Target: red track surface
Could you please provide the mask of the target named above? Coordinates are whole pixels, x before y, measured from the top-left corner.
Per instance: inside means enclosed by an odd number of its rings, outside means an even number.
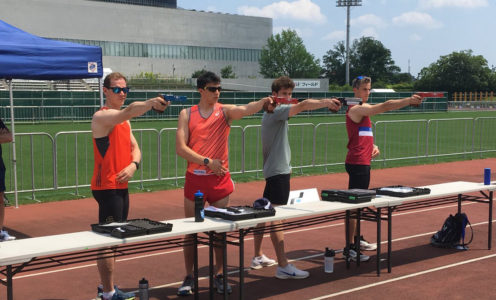
[[[279,280],[274,277],[276,267],[245,271],[245,299],[321,299],[333,297],[337,299],[492,299],[496,293],[496,281],[493,271],[496,267],[496,246],[493,238],[493,250],[487,250],[487,205],[477,204],[465,204],[463,208],[472,223],[475,237],[468,252],[434,248],[429,245],[430,236],[440,228],[445,218],[456,211],[456,206],[452,205],[395,214],[393,218],[393,270],[391,274],[383,267],[381,276],[377,277],[375,271],[375,252],[368,252],[371,256],[371,262],[363,263],[359,269],[353,264],[348,271],[340,254],[336,257],[334,274],[324,274],[322,253],[325,247],[340,249],[344,244],[344,227],[341,221],[286,232],[286,247],[288,256],[296,266],[310,272],[310,277],[303,280]],[[89,230],[89,224],[97,222],[97,205],[93,198],[68,201],[28,205],[17,208],[6,208],[6,228],[18,238],[22,238]],[[22,273],[14,277],[14,299],[93,299],[96,295],[96,286],[100,283],[95,263],[91,262],[86,264]],[[158,253],[120,258],[116,266],[116,283],[125,291],[136,290],[140,278],[145,277],[149,280],[151,288],[151,299],[177,299],[175,293],[184,275],[182,249],[174,249]],[[479,160],[377,170],[373,170],[371,186],[400,185],[418,186],[460,180],[483,182],[483,168],[489,167],[496,171],[496,159]],[[130,218],[148,218],[158,220],[182,218],[182,189],[131,195]],[[292,189],[319,188],[347,188],[347,174],[342,173],[317,176],[292,178]],[[236,184],[236,189],[231,198],[231,205],[250,204],[263,193],[264,181]],[[238,249],[230,246],[228,250],[228,260],[231,272],[230,281],[233,286],[233,299],[237,299],[238,275],[235,271],[238,260]],[[199,250],[200,276],[207,276],[208,249],[202,246]],[[375,225],[367,222],[362,224],[362,231],[369,241],[375,241]],[[245,266],[249,266],[253,251],[252,237],[247,235],[245,249]],[[201,299],[208,299],[208,281],[203,278],[200,282]],[[270,258],[275,256],[269,237],[264,239],[264,251]],[[0,300],[5,298],[6,290],[3,284],[0,288]],[[387,234],[384,222],[382,235],[384,243]],[[382,253],[386,252],[386,244],[382,243]]]

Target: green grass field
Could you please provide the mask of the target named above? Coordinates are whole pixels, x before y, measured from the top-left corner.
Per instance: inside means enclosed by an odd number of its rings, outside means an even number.
[[[20,193],[19,199],[21,204],[37,201],[53,201],[92,196],[88,187],[74,187],[89,184],[93,168],[93,159],[91,137],[89,133],[74,134],[73,131],[90,131],[90,122],[71,122],[66,123],[16,124],[16,133],[18,190],[48,189],[44,191]],[[389,158],[421,155],[426,148],[433,149],[439,154],[448,153],[463,153],[471,150],[469,146],[473,141],[465,141],[460,133],[472,129],[460,118],[472,118],[483,117],[496,118],[496,111],[478,111],[472,112],[418,113],[385,114],[373,117],[372,122],[386,121],[391,122],[393,128],[383,128],[388,124],[382,124],[376,130],[375,138],[383,156]],[[293,176],[304,176],[316,174],[344,172],[342,163],[346,154],[346,132],[343,125],[335,125],[345,121],[344,115],[315,116],[304,115],[290,119],[290,124],[294,124],[290,131],[293,166],[305,166],[293,168]],[[183,176],[186,164],[182,158],[176,160],[175,149],[175,134],[176,120],[144,121],[139,120],[131,122],[143,154],[142,168],[135,174],[134,179],[141,182],[131,183],[130,192],[149,191],[181,187],[183,182],[174,178]],[[230,167],[234,180],[240,182],[264,179],[261,173],[254,171],[262,168],[260,137],[259,133],[260,117],[253,117],[234,122],[230,138]],[[376,160],[373,164],[373,168],[391,167],[487,157],[495,154],[491,152],[482,154],[438,156],[427,159],[416,158],[387,161]],[[417,120],[432,120],[435,119],[456,119],[456,121],[443,121],[440,128],[430,128],[437,141],[428,141],[429,146],[409,138],[426,128],[412,126],[416,122],[398,123],[393,121]],[[241,159],[242,153],[241,145],[242,133],[239,127],[246,128],[245,135],[246,141],[244,170],[249,171],[242,173]],[[7,170],[11,170],[12,152],[4,145],[3,149]],[[313,153],[313,125],[305,125],[324,123],[317,131],[318,136],[315,153]],[[53,160],[55,156],[57,161],[57,187],[63,187],[54,191]],[[12,200],[13,176],[7,172],[7,190]],[[484,149],[495,150],[496,144],[491,141],[489,145],[484,145]],[[57,139],[56,157],[50,136]],[[492,136],[491,130],[485,129],[483,136]],[[158,152],[157,137],[160,132],[160,152]],[[44,133],[31,136],[27,134],[33,133]],[[317,167],[310,167],[314,162]],[[161,180],[155,180],[160,176]]]

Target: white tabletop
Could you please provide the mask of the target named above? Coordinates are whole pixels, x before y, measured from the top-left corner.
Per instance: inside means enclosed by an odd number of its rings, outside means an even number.
[[[113,237],[108,234],[104,234],[87,231],[55,235],[22,239],[0,243],[0,265],[2,266],[26,262],[35,257],[52,255],[71,252],[98,249],[103,247],[116,246],[131,243],[170,238],[184,235],[204,232],[209,231],[223,232],[232,231],[236,229],[234,224],[229,221],[206,218],[204,222],[195,222],[193,218],[186,218],[161,222],[173,224],[172,231],[154,234],[133,237],[121,239]]]
[[[276,215],[274,216],[252,219],[235,221],[236,227],[238,230],[255,226],[259,223],[269,222],[281,220],[326,214],[341,212],[348,210],[350,210],[373,206],[376,207],[387,207],[390,202],[386,199],[375,198],[370,201],[356,204],[340,202],[320,201],[305,203],[290,205],[276,206]]]
[[[467,194],[475,192],[484,191],[492,191],[496,190],[496,181],[490,185],[485,185],[482,183],[460,181],[425,186],[421,188],[430,188],[430,194],[427,194],[401,198],[403,197],[397,197],[378,195],[376,199],[387,200],[389,206],[397,206],[409,202],[421,200],[425,200],[439,198],[461,194]]]

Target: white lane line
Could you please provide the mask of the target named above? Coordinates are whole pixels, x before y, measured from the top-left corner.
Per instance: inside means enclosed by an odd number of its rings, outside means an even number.
[[[63,268],[50,271],[46,271],[30,274],[16,276],[12,279],[14,280],[26,278],[45,275],[55,273],[74,270],[91,267],[95,267],[97,263],[92,263],[74,267]],[[120,262],[163,255],[176,253],[184,251],[181,249],[167,251],[130,257],[117,259],[116,262]],[[312,227],[284,232],[285,235],[314,230],[333,227],[343,226],[345,224],[342,222],[339,223]],[[393,214],[393,217],[403,215],[428,211],[436,210],[446,208],[455,207],[458,205],[449,205],[437,207],[430,208],[422,210],[417,210],[410,212]],[[419,234],[395,239],[394,238],[393,242],[398,241],[419,237],[427,235],[434,234],[437,230],[433,232]],[[482,223],[472,224],[472,226],[476,226],[480,225],[487,224],[487,222],[480,222]],[[203,245],[198,247],[199,249],[203,248],[207,248],[209,246]],[[244,238],[245,241],[253,240],[253,238]],[[474,203],[467,203],[463,205],[467,205],[476,204]],[[381,244],[386,244],[388,241],[382,241]],[[264,235],[265,238],[271,236],[268,234]],[[298,258],[294,260],[302,260]],[[494,219],[493,222],[496,222]]]
[[[347,294],[366,289],[371,288],[390,283],[419,276],[430,273],[450,268],[456,267],[462,265],[496,257],[496,254],[489,255],[472,259],[456,263],[439,267],[418,272],[379,282],[362,286],[347,290],[344,290],[336,293],[325,295],[318,297],[310,299],[312,300],[318,300],[330,298],[342,295]]]

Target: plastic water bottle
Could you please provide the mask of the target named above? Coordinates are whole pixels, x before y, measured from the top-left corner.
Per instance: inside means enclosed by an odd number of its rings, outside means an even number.
[[[194,194],[195,210],[195,222],[203,222],[204,220],[204,202],[203,193],[199,190]]]
[[[326,247],[326,249],[324,255],[324,269],[326,273],[333,273],[333,267],[334,263],[335,251]]]
[[[149,296],[148,291],[149,287],[148,282],[145,278],[142,278],[139,282],[139,299],[142,300],[149,300]]]
[[[489,168],[485,168],[484,171],[484,185],[490,185],[491,183],[491,169]]]

